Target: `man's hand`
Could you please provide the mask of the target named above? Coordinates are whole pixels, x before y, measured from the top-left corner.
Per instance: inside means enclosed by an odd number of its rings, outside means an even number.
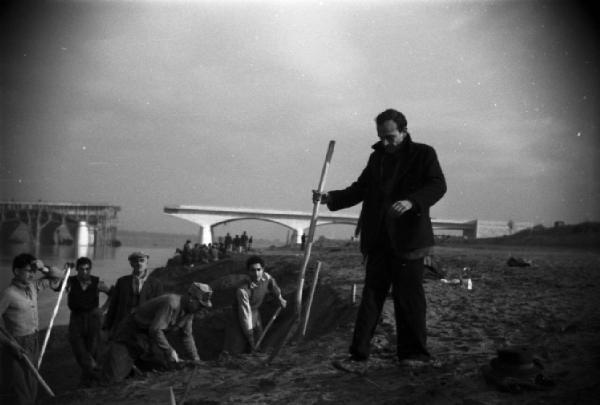
[[[401,200],[392,204],[392,205],[389,210],[389,214],[393,217],[399,217],[409,210],[413,207],[413,204],[408,200]]]
[[[174,350],[172,350],[170,354],[169,359],[171,361],[177,363],[180,361],[179,357],[176,351]]]
[[[32,269],[45,273],[47,273],[48,270],[46,269],[44,264],[42,260],[38,259],[32,261],[30,265],[31,265]]]
[[[281,296],[279,296],[279,301],[281,308],[286,308],[287,304],[287,301]]]
[[[312,190],[313,195],[312,198],[313,203],[317,203],[317,202],[321,204],[326,204],[327,202],[328,197],[328,193],[326,192],[321,193],[317,190]]]

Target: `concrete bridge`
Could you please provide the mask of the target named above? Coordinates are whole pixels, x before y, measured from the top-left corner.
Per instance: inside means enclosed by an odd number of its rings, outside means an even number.
[[[14,243],[61,244],[96,245],[112,243],[116,238],[117,214],[121,207],[103,204],[94,204],[59,202],[28,202],[0,201],[0,242],[5,243]]]
[[[218,225],[239,220],[253,219],[277,223],[292,230],[295,236],[297,244],[301,242],[301,235],[309,229],[312,213],[296,211],[286,211],[266,209],[237,208],[181,205],[179,206],[164,206],[164,213],[199,225],[200,243],[212,243],[213,237],[213,228]],[[444,220],[432,219],[434,229],[441,230],[449,230],[462,232],[463,236],[471,238],[477,237],[478,225],[478,220]],[[343,224],[356,225],[358,221],[358,214],[330,214],[324,206],[319,215],[316,225],[337,224]]]

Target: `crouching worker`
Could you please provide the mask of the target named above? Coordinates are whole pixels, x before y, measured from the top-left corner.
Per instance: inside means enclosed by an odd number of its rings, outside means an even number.
[[[273,294],[282,308],[286,307],[287,301],[281,296],[281,291],[275,279],[268,273],[264,271],[264,260],[258,256],[251,256],[246,262],[247,277],[235,291],[235,298],[232,307],[233,315],[227,326],[224,353],[235,354],[253,352],[257,349],[256,344],[262,333],[263,329],[259,309],[263,303],[265,296],[269,293]]]
[[[124,319],[115,332],[103,370],[103,382],[118,382],[124,380],[130,373],[136,360],[148,355],[151,351],[154,344],[162,351],[167,362],[181,362],[179,355],[168,342],[164,332],[179,331],[187,357],[196,362],[200,360],[192,333],[194,315],[202,309],[212,307],[211,299],[212,291],[209,285],[193,282],[185,295],[173,294],[166,294],[152,299],[140,305],[129,315]]]
[[[109,290],[105,283],[96,276],[91,276],[92,262],[88,257],[80,257],[76,262],[77,275],[69,277],[67,284],[68,296],[68,305],[71,312],[69,326],[69,341],[77,361],[82,370],[81,386],[87,387],[91,385],[93,381],[99,377],[100,371],[98,363],[99,348],[101,325],[101,311],[99,307],[99,292],[108,294]]]
[[[24,253],[16,256],[13,261],[12,268],[14,277],[11,283],[0,295],[0,315],[4,323],[0,328],[0,344],[1,348],[0,357],[0,391],[3,395],[1,403],[12,404],[32,404],[36,403],[38,388],[38,382],[34,373],[28,365],[24,357],[25,355],[33,365],[38,361],[39,349],[38,332],[39,328],[38,315],[38,292],[43,289],[50,288],[56,289],[60,284],[63,272],[56,268],[45,266],[43,262],[30,254]],[[35,278],[36,272],[41,272],[42,278]]]

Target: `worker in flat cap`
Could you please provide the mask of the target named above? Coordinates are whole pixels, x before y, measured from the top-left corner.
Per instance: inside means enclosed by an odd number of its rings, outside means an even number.
[[[178,332],[181,339],[187,360],[196,362],[200,361],[193,335],[193,321],[195,314],[204,309],[212,308],[211,298],[212,290],[208,284],[193,282],[185,294],[165,294],[150,300],[140,305],[120,324],[113,337],[103,371],[103,376],[106,382],[116,382],[121,381],[129,375],[136,360],[140,359],[155,344],[163,353],[165,362],[156,366],[163,367],[170,363],[177,363],[183,360],[179,354],[170,344],[166,337],[164,332]]]
[[[124,320],[137,306],[164,293],[164,289],[161,281],[156,278],[149,277],[151,272],[148,267],[149,259],[149,255],[142,251],[134,251],[129,255],[128,260],[132,270],[131,274],[120,277],[110,293],[108,308],[104,321],[103,329],[108,330],[111,337],[114,334],[120,322]]]

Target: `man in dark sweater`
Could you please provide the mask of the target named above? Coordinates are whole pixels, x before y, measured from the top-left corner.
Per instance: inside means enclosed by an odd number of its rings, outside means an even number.
[[[346,367],[362,367],[370,355],[370,343],[389,290],[391,286],[394,303],[397,339],[397,355],[401,365],[418,365],[428,363],[431,358],[426,346],[426,300],[422,284],[424,265],[423,258],[429,254],[434,242],[433,233],[429,210],[446,192],[446,182],[435,151],[431,146],[412,141],[407,129],[407,120],[401,112],[389,108],[375,118],[379,142],[373,145],[373,151],[366,166],[356,181],[347,188],[323,193],[313,192],[313,201],[325,203],[332,212],[362,203],[362,207],[357,232],[360,231],[361,251],[366,260],[366,273],[362,297],[357,316],[349,357],[345,362]]]
[[[86,257],[80,257],[76,263],[77,275],[69,277],[67,286],[68,294],[68,305],[71,311],[69,327],[69,341],[77,361],[82,370],[81,386],[89,386],[96,377],[99,371],[98,360],[98,351],[100,338],[101,320],[101,312],[99,308],[99,292],[108,293],[109,289],[99,277],[91,275],[92,261]]]

